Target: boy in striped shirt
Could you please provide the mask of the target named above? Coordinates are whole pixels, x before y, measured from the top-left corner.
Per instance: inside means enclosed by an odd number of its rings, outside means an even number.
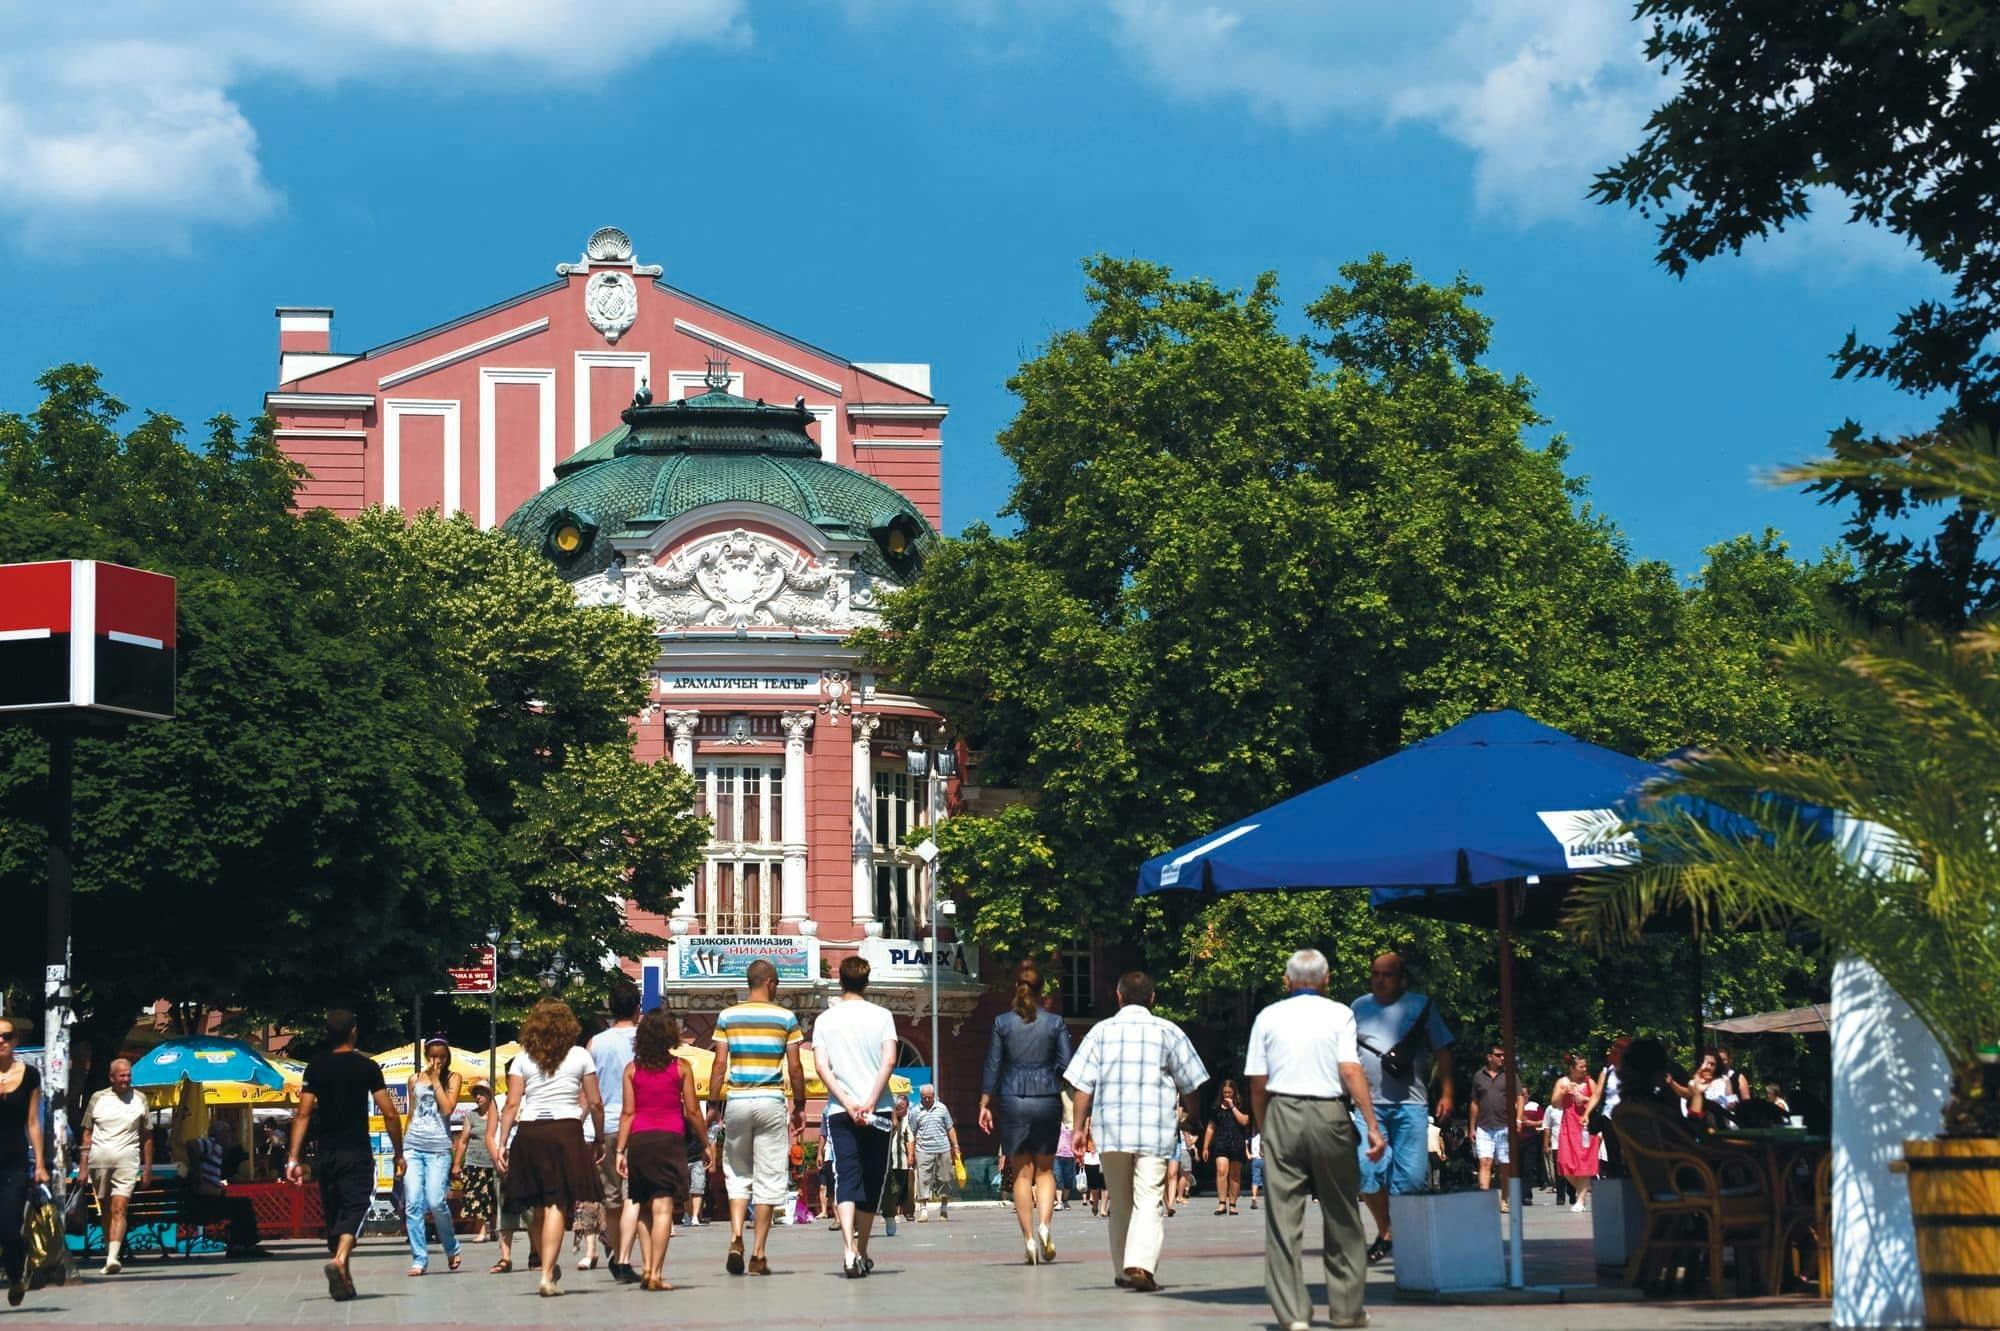
[[[796,1015],[776,1002],[777,970],[770,962],[759,958],[746,969],[747,1000],[719,1013],[712,1035],[717,1057],[710,1079],[712,1103],[720,1110],[724,1125],[725,1171],[732,1236],[725,1265],[731,1275],[745,1274],[744,1226],[754,1204],[753,1244],[747,1263],[749,1275],[769,1275],[765,1245],[777,1208],[787,1200],[790,1136],[802,1128],[805,1093],[800,1054],[802,1030]],[[787,1115],[786,1086],[790,1085],[791,1109]]]

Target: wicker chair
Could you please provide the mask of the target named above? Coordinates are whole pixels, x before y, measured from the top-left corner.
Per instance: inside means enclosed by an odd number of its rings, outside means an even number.
[[[1710,1296],[1724,1294],[1724,1248],[1734,1245],[1739,1251],[1738,1274],[1755,1269],[1768,1279],[1776,1241],[1772,1201],[1762,1167],[1748,1154],[1707,1155],[1698,1150],[1670,1108],[1628,1099],[1619,1105],[1612,1120],[1645,1215],[1641,1239],[1625,1272],[1627,1284],[1636,1287],[1664,1278],[1693,1263],[1681,1260],[1684,1254],[1706,1254]],[[1754,1250],[1760,1260],[1753,1266],[1745,1250]]]

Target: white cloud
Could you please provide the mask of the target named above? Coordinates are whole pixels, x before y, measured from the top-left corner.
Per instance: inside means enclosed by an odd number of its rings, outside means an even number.
[[[1591,176],[1634,142],[1651,106],[1668,88],[1642,60],[1639,31],[1623,5],[1599,0],[1414,0],[1390,7],[1315,0],[1109,0],[1116,36],[1147,74],[1176,94],[1198,99],[1239,98],[1255,111],[1302,128],[1338,116],[1391,125],[1413,122],[1425,125],[1471,151],[1475,195],[1482,208],[1526,223],[1581,211]]]
[[[1257,114],[1306,129],[1337,118],[1385,126],[1419,124],[1468,150],[1473,199],[1482,212],[1520,225],[1584,218],[1600,211],[1586,197],[1592,178],[1639,143],[1649,113],[1673,94],[1674,84],[1643,58],[1645,31],[1622,0],[1406,0],[1391,6],[1351,0],[1105,0],[1114,40],[1147,77],[1172,94],[1198,101],[1239,101]],[[1763,270],[1807,270],[1821,278],[1843,278],[1862,268],[1894,268],[1921,262],[1898,238],[1873,226],[1848,224],[1844,201],[1822,190],[1810,219],[1745,251]]]
[[[178,247],[198,225],[255,223],[283,206],[258,157],[258,137],[233,92],[251,80],[288,80],[320,87],[344,81],[398,80],[417,68],[440,84],[499,76],[546,82],[583,82],[630,67],[678,44],[737,44],[749,38],[741,0],[633,0],[608,18],[605,6],[577,0],[320,0],[274,7],[237,0],[170,5],[129,1],[85,6],[41,5],[11,13],[0,46],[0,217],[13,221],[31,248],[46,248],[79,231],[106,232]]]

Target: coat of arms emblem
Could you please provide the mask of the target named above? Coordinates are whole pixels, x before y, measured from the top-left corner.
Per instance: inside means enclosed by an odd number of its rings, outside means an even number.
[[[613,344],[634,324],[636,316],[636,286],[627,273],[606,271],[593,274],[585,286],[585,312],[589,323]]]

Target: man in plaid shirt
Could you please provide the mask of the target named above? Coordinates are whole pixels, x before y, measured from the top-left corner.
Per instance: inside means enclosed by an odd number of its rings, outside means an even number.
[[[1191,1121],[1199,1117],[1198,1091],[1209,1075],[1186,1035],[1177,1026],[1150,1013],[1155,991],[1149,975],[1135,970],[1120,977],[1117,987],[1119,1011],[1086,1034],[1064,1075],[1074,1090],[1074,1136],[1093,1135],[1100,1154],[1110,1208],[1110,1243],[1117,1286],[1145,1291],[1157,1290],[1156,1272],[1164,1237],[1161,1210],[1167,1161],[1176,1151],[1176,1102],[1185,1101]]]

